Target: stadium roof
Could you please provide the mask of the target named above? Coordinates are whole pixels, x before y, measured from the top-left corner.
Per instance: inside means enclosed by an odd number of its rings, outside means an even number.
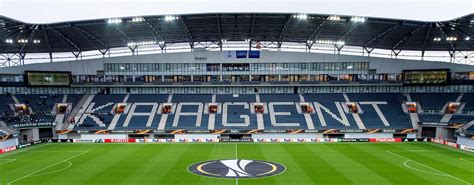
[[[379,18],[372,18],[315,14],[273,13],[210,13],[204,14],[169,15],[114,18],[44,24],[31,24],[22,22],[5,17],[0,17],[0,53],[40,53],[77,52],[97,50],[105,51],[110,48],[125,47],[133,47],[140,45],[158,44],[162,46],[173,43],[188,43],[193,46],[199,43],[214,43],[218,45],[225,41],[250,41],[254,44],[258,42],[274,42],[277,46],[287,42],[303,43],[308,45],[319,44],[358,46],[368,48],[387,49],[395,51],[404,50],[433,51],[473,51],[474,43],[474,14],[467,15],[450,21],[428,22]]]

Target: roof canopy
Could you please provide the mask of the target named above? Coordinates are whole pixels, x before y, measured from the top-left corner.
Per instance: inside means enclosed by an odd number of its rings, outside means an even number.
[[[226,41],[246,41],[251,43],[266,42],[274,42],[277,46],[287,42],[305,43],[310,47],[314,44],[344,45],[393,50],[444,51],[473,51],[474,43],[474,13],[454,20],[441,22],[425,22],[404,20],[311,14],[271,13],[214,13],[212,14],[162,15],[156,16],[114,18],[45,24],[29,24],[4,17],[0,17],[0,53],[39,53],[78,52],[123,47],[133,47],[142,45],[157,44],[163,47],[167,44],[178,43],[188,43],[192,46],[204,42],[215,43],[219,45]]]

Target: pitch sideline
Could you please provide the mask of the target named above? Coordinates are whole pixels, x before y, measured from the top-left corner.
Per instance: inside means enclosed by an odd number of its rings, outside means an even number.
[[[405,162],[410,161],[411,161],[418,164],[429,168],[446,175],[448,177],[450,177],[459,181],[466,183],[468,185],[472,185],[471,183],[454,176],[439,170],[425,164],[412,160],[408,158],[395,153],[388,150],[386,150],[386,152],[399,157],[404,159],[408,161],[406,161],[404,162],[404,166],[408,168],[406,164],[405,166]],[[415,170],[418,171],[423,171],[421,170]],[[424,173],[430,173],[428,172],[424,171],[426,172]],[[410,169],[414,170],[411,168],[410,168]]]
[[[13,184],[13,183],[29,177],[37,173],[42,171],[59,164],[65,161],[68,161],[72,159],[82,155],[86,153],[88,153],[88,151],[83,151],[85,152],[82,152],[78,154],[68,158],[47,166],[31,173],[16,179],[12,181],[7,183],[7,185],[9,185]]]
[[[0,159],[0,161],[7,161],[5,162],[0,162],[0,165],[6,164],[12,162],[16,161],[18,159]]]

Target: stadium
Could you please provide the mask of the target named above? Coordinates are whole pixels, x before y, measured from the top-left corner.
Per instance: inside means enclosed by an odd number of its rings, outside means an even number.
[[[439,21],[373,16],[310,12],[241,11],[233,9],[223,12],[204,11],[196,13],[162,13],[85,18],[38,23],[4,15],[0,17],[0,185],[19,185],[46,184],[50,185],[109,184],[230,184],[413,185],[474,185],[474,13]],[[29,17],[42,16],[33,12]]]

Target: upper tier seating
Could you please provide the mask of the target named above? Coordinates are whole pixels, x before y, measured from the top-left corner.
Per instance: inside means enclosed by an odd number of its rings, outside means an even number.
[[[0,112],[5,113],[11,111],[10,104],[14,104],[14,102],[10,95],[0,95]]]
[[[346,98],[342,93],[326,94],[241,94],[237,95],[229,94],[218,95],[206,94],[132,94],[128,95],[122,94],[105,95],[101,94],[94,95],[90,104],[82,105],[86,112],[77,116],[83,118],[75,121],[75,129],[94,130],[102,129],[133,130],[176,130],[180,129],[193,130],[210,130],[214,129],[239,130],[250,130],[255,129],[276,130],[310,129],[323,130],[333,129],[348,130],[360,129],[363,125],[366,129],[404,129],[413,128],[409,115],[403,111],[402,103],[407,101],[405,96],[399,93],[348,93]],[[63,95],[15,95],[21,103],[27,103],[33,110],[33,115],[27,119],[3,119],[8,123],[36,121],[54,121],[52,111],[53,105],[63,101]],[[436,100],[434,96],[426,94],[411,95],[425,108],[423,105],[440,109],[448,102],[454,101],[458,95],[453,93],[442,97],[441,100]],[[439,122],[443,117],[443,113],[419,113],[420,122]],[[454,114],[448,123],[466,123],[474,119],[474,115],[462,114]],[[13,104],[13,99],[7,95],[1,95],[0,100],[0,109],[7,111],[11,108],[7,104]],[[354,102],[360,106],[359,113],[355,114],[343,111],[346,107],[345,101]],[[306,115],[301,112],[300,102],[306,102],[313,108],[313,112]],[[259,115],[254,113],[253,103],[262,103],[266,113]],[[172,111],[168,114],[162,114],[159,107],[168,102],[172,103]],[[76,105],[83,95],[68,95],[66,102]],[[214,101],[218,106],[218,113],[210,114],[208,105]],[[124,113],[116,114],[114,107],[118,106],[118,103],[126,103]],[[474,93],[466,93],[463,99],[469,104]]]
[[[464,113],[474,113],[474,93],[465,93],[462,99],[461,98],[461,102],[465,103],[465,106],[463,110]]]
[[[419,102],[421,107],[424,112],[440,112],[443,108],[446,103],[451,102],[455,102],[456,98],[460,95],[457,93],[411,93],[410,95],[412,99],[412,101]]]
[[[467,128],[467,132],[472,135],[474,135],[474,125],[471,126]]]
[[[85,123],[78,125],[78,128],[95,129],[99,128],[103,129],[111,124],[113,117],[118,117],[114,129],[155,129],[159,127],[161,121],[163,121],[164,129],[191,129],[196,130],[219,129],[258,129],[258,116],[252,112],[250,104],[259,101],[266,104],[265,109],[266,113],[261,116],[264,129],[272,130],[289,129],[309,129],[310,120],[315,129],[359,129],[357,124],[352,114],[344,112],[340,113],[338,107],[342,108],[341,102],[345,102],[343,94],[292,94],[265,94],[255,95],[215,95],[215,102],[220,104],[221,112],[213,115],[207,114],[205,104],[213,102],[213,95],[207,94],[195,94],[191,95],[179,94],[172,95],[169,101],[169,95],[163,94],[159,95],[130,95],[125,103],[141,103],[134,106],[133,110],[134,114],[130,116],[131,112],[117,115],[113,114],[111,110],[116,103],[123,102],[125,95],[96,95],[93,100],[94,108],[101,108],[92,114],[103,122],[102,126],[94,123],[94,119],[90,117],[85,118]],[[361,105],[363,113],[359,114],[362,120],[362,124],[368,129],[384,128],[397,129],[411,128],[411,124],[407,114],[403,113],[401,104],[404,100],[402,94],[348,94],[350,101],[378,101],[388,103],[378,105],[390,126],[385,126],[379,115],[371,105]],[[301,101],[313,103],[318,102],[323,108],[321,115],[324,122],[323,124],[316,112],[309,114],[310,118],[305,118],[304,114],[298,113],[298,106]],[[162,103],[170,102],[176,106],[173,112],[166,115],[166,119],[162,120],[163,114],[158,110],[149,123],[150,112]],[[227,124],[223,125],[222,103],[230,103],[227,107],[226,116]],[[288,115],[270,115],[270,106],[277,113],[290,114]],[[194,115],[201,109],[200,122],[197,122],[198,116]],[[345,118],[348,123],[343,123]],[[208,124],[214,123],[213,127]]]
[[[420,113],[419,116],[419,118],[421,122],[430,123],[439,123],[443,117],[444,115],[440,113]]]
[[[372,93],[368,94],[360,93],[356,93],[352,94],[347,94],[350,101],[360,102],[363,101],[369,102],[371,101],[388,102],[385,104],[378,104],[378,106],[384,115],[384,116],[392,128],[406,128],[412,126],[409,116],[403,112],[402,105],[403,102],[406,101],[404,95],[397,93]],[[379,117],[377,113],[371,105],[366,105],[360,104],[362,111],[363,109],[363,114],[361,114],[361,118],[364,122],[367,128],[379,128],[384,125],[382,121]]]

